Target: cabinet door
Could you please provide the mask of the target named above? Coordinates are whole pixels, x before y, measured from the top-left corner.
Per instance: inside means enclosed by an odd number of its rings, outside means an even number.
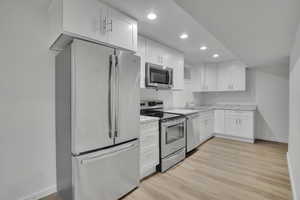
[[[191,69],[192,85],[192,90],[193,92],[197,92],[202,91],[201,78],[201,67],[194,67]]]
[[[238,120],[239,118],[237,116],[233,115],[225,115],[225,132],[223,132],[227,135],[236,136],[238,136],[239,128],[238,124]]]
[[[140,88],[145,88],[145,65],[146,49],[146,39],[142,37],[138,37],[138,50],[136,54],[136,55],[140,56],[140,70],[141,74],[140,81]]]
[[[206,139],[207,139],[213,136],[213,134],[214,130],[213,132],[214,126],[214,119],[213,118],[209,118],[207,121],[207,125],[206,129],[207,127],[207,132]]]
[[[107,23],[107,30],[106,30],[109,34],[109,43],[122,48],[129,49],[135,51],[137,50],[137,22],[129,17],[114,9],[109,9],[109,17]]]
[[[136,54],[140,56],[145,56],[146,54],[146,39],[140,36],[138,38],[138,49]]]
[[[173,81],[174,85],[173,89],[176,90],[183,90],[184,88],[184,60],[183,55],[177,54],[176,58],[174,58],[175,62],[173,66]]]
[[[205,81],[206,91],[216,91],[217,89],[217,68],[215,64],[209,64],[205,66]]]
[[[231,82],[230,78],[229,67],[223,64],[219,64],[217,68],[217,90],[220,91],[226,91],[230,90],[230,86]]]
[[[254,132],[253,121],[251,117],[242,116],[239,120],[239,129],[240,129],[239,133],[239,137],[250,138],[252,139],[254,136]]]
[[[242,91],[246,90],[246,71],[245,67],[239,66],[232,66],[231,71],[230,73],[232,78],[231,77],[232,83],[232,89],[235,90]]]
[[[146,62],[149,62],[155,64],[160,65],[160,58],[159,60],[160,54],[160,45],[158,43],[151,40],[147,40],[146,43]]]
[[[204,142],[205,139],[208,133],[207,132],[207,127],[206,129],[207,123],[207,119],[200,119],[199,121],[199,125],[200,133],[199,131],[200,137],[199,135],[200,141],[200,143]]]
[[[207,91],[208,87],[206,84],[206,67],[203,66],[199,68],[199,72],[200,78],[199,82],[200,84],[200,91]]]
[[[224,132],[225,125],[224,122],[224,110],[215,110],[214,115],[214,120],[215,118],[214,125],[214,132],[217,133],[223,134]]]
[[[108,8],[97,0],[88,0],[84,1],[80,0],[63,0],[63,31],[67,32],[77,36],[104,42],[107,42],[108,37],[103,28],[103,24],[105,16],[107,16]]]

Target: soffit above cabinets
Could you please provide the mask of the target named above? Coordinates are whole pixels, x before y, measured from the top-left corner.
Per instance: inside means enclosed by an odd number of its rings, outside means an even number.
[[[289,57],[300,18],[300,0],[251,0],[247,1],[235,0],[227,0],[223,1],[217,0],[173,0],[194,18],[197,22],[201,24],[224,44],[228,48],[244,62],[251,67],[260,67],[289,66]]]
[[[205,62],[217,62],[231,60],[235,60],[239,59],[200,24],[185,11],[172,0],[125,0],[101,0],[108,4],[130,15],[139,21],[138,28],[139,34],[147,36],[169,46],[184,52],[185,58],[186,61],[191,64],[197,64]],[[152,21],[146,18],[149,12],[153,12],[157,15],[157,19]],[[178,37],[184,32],[189,35],[188,39],[182,40]],[[199,50],[202,45],[208,46],[208,50],[205,51]],[[211,58],[214,53],[220,54],[220,58]]]

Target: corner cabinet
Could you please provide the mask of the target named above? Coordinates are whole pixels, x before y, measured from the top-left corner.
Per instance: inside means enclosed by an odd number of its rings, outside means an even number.
[[[192,68],[194,74],[192,77],[192,81],[194,86],[193,91],[196,92],[213,92],[236,91],[246,91],[246,66],[238,61],[231,61],[229,62],[223,62],[212,64],[205,64],[201,66]]]
[[[137,50],[137,21],[97,0],[52,0],[48,10],[50,22],[50,32],[51,36],[50,43],[50,48],[53,50],[62,50],[66,44],[72,41],[73,38],[78,38],[106,45],[136,52]]]
[[[138,50],[136,54],[141,57],[141,78],[140,87],[145,89],[145,65],[147,61],[151,63],[163,66],[173,68],[173,81],[174,85],[172,89],[175,90],[184,90],[184,54],[174,49],[168,47],[162,44],[142,36],[138,36],[138,44],[137,48]]]
[[[246,89],[246,67],[240,63],[238,62],[223,62],[225,63],[220,63],[218,67],[218,86],[217,86],[219,91],[245,91]]]
[[[247,142],[254,143],[255,111],[250,111],[228,110],[215,110],[215,122],[214,131],[216,136],[218,137],[222,137],[239,140]]]

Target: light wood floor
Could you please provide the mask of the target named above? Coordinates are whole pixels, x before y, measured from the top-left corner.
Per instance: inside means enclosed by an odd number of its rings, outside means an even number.
[[[140,187],[123,198],[122,200],[279,200],[292,199],[291,190],[286,159],[287,145],[283,144],[262,141],[258,141],[254,144],[245,143],[217,138],[213,138],[201,146],[183,162],[174,168],[169,170],[165,173],[159,173],[146,179],[141,183]],[[42,200],[58,200],[55,194]]]

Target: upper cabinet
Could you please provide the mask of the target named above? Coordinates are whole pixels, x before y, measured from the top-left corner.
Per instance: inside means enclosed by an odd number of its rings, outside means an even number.
[[[246,89],[246,66],[238,62],[223,62],[225,63],[220,63],[218,67],[218,90],[221,91],[245,91]]]
[[[147,62],[163,66],[168,67],[173,69],[173,90],[184,90],[184,54],[174,49],[170,48],[150,39],[140,36],[138,38],[138,50],[136,54],[141,57],[141,76],[140,81],[141,79],[140,86],[141,88],[145,88],[145,66],[146,62]]]
[[[133,51],[137,51],[137,21],[118,11],[96,0],[52,0],[49,8],[50,28],[51,36],[50,45],[52,50],[60,50],[74,38],[79,38],[98,43]]]
[[[224,62],[216,64],[206,64],[200,67],[193,68],[193,75],[192,79],[194,87],[193,91],[198,92],[202,92],[235,91],[246,91],[246,66],[239,62],[232,61],[230,62]]]
[[[217,65],[215,64],[208,64],[201,68],[201,78],[200,91],[217,91]]]

